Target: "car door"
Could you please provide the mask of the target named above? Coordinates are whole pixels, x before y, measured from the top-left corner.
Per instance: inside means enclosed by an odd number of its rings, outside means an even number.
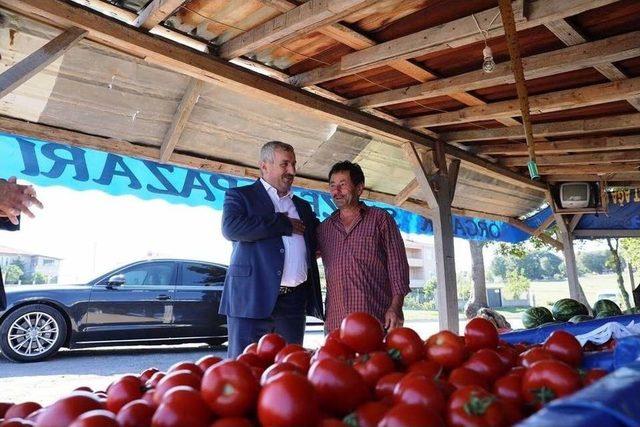
[[[179,277],[176,287],[174,315],[175,319],[176,333],[183,337],[214,337],[227,335],[226,324],[226,317],[218,314],[219,306],[226,273],[226,267],[213,264],[197,262],[181,262],[179,270]]]
[[[175,284],[177,273],[177,261],[147,261],[117,270],[93,286],[83,335],[84,341],[100,341],[158,339],[172,336]],[[120,285],[109,285],[109,278],[120,274],[124,279]]]

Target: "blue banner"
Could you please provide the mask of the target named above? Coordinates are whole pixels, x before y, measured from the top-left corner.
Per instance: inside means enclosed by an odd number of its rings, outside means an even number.
[[[625,188],[607,193],[608,201],[608,206],[607,213],[593,214],[589,214],[583,215],[576,228],[579,230],[636,230],[640,229],[640,189]]]
[[[81,191],[86,190],[100,190],[112,195],[133,195],[143,200],[162,199],[169,202],[197,206],[206,205],[218,210],[222,209],[225,191],[229,188],[249,184],[253,180],[159,163],[100,151],[4,134],[0,134],[0,177],[7,178],[13,176],[40,186],[58,185]],[[518,242],[528,239],[529,235],[507,223],[483,219],[453,216],[454,236],[470,240],[495,240],[507,242]],[[396,207],[373,201],[366,201],[368,205],[384,208],[392,215],[403,232],[427,235],[433,235],[433,227],[431,221],[421,216]],[[327,218],[336,208],[328,193],[294,187],[295,194],[309,202],[320,220]]]

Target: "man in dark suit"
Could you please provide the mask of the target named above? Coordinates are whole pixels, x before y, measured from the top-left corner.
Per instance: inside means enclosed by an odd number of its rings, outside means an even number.
[[[0,230],[14,231],[19,229],[19,218],[22,212],[33,218],[34,216],[30,209],[33,205],[42,208],[42,204],[36,197],[35,189],[31,186],[17,184],[15,176],[8,180],[0,179]],[[6,308],[6,298],[1,269],[0,272],[0,309]]]
[[[323,319],[322,301],[316,254],[316,230],[318,221],[308,202],[292,194],[291,188],[296,171],[295,153],[291,145],[276,141],[265,143],[261,150],[260,166],[261,178],[251,185],[227,190],[224,203],[222,222],[222,234],[234,244],[220,307],[220,313],[227,316],[229,338],[228,357],[237,357],[249,343],[256,342],[265,333],[276,332],[283,336],[287,342],[302,344],[307,314]]]

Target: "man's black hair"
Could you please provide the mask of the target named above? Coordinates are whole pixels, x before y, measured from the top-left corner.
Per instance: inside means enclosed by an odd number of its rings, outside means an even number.
[[[364,174],[361,168],[357,163],[353,163],[349,161],[343,161],[334,164],[331,169],[328,176],[330,181],[332,175],[337,172],[345,171],[349,172],[350,178],[354,185],[364,184],[365,180]]]

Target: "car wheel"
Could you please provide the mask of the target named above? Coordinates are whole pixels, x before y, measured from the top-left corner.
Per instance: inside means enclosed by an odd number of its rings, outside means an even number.
[[[35,304],[22,307],[9,314],[0,326],[0,349],[5,356],[11,360],[22,362],[33,362],[45,359],[56,353],[66,339],[67,331],[67,323],[59,311],[49,306],[41,304]]]

